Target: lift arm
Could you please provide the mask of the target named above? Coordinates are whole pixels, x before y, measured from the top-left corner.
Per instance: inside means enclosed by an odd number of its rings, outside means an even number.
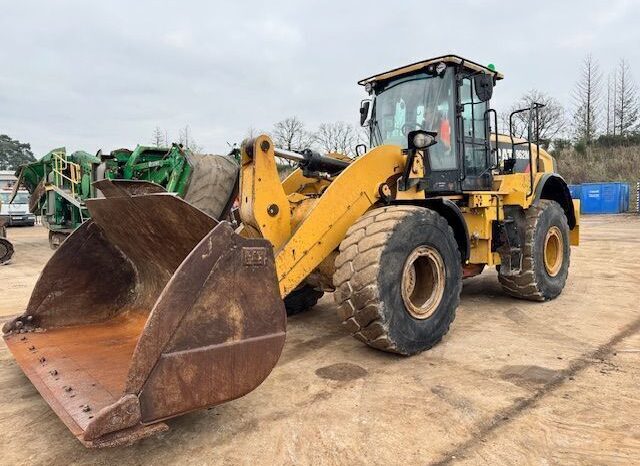
[[[267,136],[260,136],[244,145],[242,152],[241,216],[243,223],[251,225],[274,245],[276,268],[281,295],[285,296],[293,290],[326,258],[336,249],[344,238],[349,227],[373,205],[380,200],[385,184],[394,182],[391,178],[403,172],[405,156],[399,146],[386,145],[377,147],[350,163],[334,177],[294,232],[290,226],[291,216],[289,203],[276,169],[275,158],[279,151]]]

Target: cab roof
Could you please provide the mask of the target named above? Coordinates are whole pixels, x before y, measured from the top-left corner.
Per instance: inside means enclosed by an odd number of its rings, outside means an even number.
[[[494,75],[498,80],[505,78],[502,74],[477,63],[459,56],[450,54],[421,61],[368,77],[358,81],[358,85],[363,85],[376,82],[383,81],[399,76],[409,74],[422,69],[433,63],[443,62],[449,64],[461,65],[468,69]]]

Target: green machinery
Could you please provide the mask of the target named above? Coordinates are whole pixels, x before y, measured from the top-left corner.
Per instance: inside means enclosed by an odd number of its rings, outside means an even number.
[[[20,166],[15,175],[31,194],[30,211],[41,216],[43,223],[49,230],[49,241],[52,248],[57,248],[63,240],[90,216],[84,201],[102,195],[93,183],[103,179],[141,181],[151,182],[183,198],[195,187],[197,192],[191,196],[205,212],[217,218],[228,212],[233,196],[233,191],[237,189],[238,164],[230,157],[194,154],[180,145],[174,144],[170,147],[138,146],[132,151],[128,149],[118,149],[104,155],[100,150],[95,156],[80,150],[67,155],[65,148],[54,149],[36,162]],[[208,184],[199,178],[208,177]]]

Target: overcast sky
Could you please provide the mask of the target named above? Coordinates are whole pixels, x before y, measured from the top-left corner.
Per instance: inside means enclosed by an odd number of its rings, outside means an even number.
[[[357,124],[359,101],[365,94],[355,81],[366,76],[432,56],[455,53],[484,64],[493,63],[507,77],[495,89],[493,103],[499,110],[533,87],[549,93],[570,108],[570,96],[583,57],[591,52],[605,75],[623,55],[630,63],[633,75],[640,79],[640,0],[503,2],[491,0],[441,1],[267,1],[110,1],[0,0],[0,132],[30,143],[37,157],[58,146],[93,151],[150,142],[155,125],[167,130],[171,139],[177,139],[179,128],[188,124],[197,142],[210,152],[226,151],[226,142],[240,141],[250,128],[269,130],[276,121],[296,114],[311,130],[320,123],[339,120]]]

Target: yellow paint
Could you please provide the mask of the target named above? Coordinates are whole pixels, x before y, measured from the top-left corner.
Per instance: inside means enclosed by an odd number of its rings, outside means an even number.
[[[302,282],[331,252],[337,248],[346,235],[346,231],[379,199],[378,187],[391,176],[401,173],[405,159],[399,146],[380,146],[359,157],[333,180],[310,210],[306,213],[304,221],[298,227],[284,247],[276,249],[276,267],[282,295],[286,295]]]
[[[424,163],[423,159],[424,155],[422,151],[418,151],[414,158],[411,171],[409,173],[409,179],[422,179],[425,175]],[[399,201],[403,201],[419,199],[425,199],[425,191],[418,191],[417,186],[412,186],[409,190],[403,191],[397,190],[395,199]]]
[[[291,216],[287,196],[280,181],[276,165],[272,142],[267,136],[263,135],[253,139],[253,157],[248,154],[243,145],[241,160],[241,175],[240,192],[241,196],[240,215],[243,222],[257,230],[277,248],[283,245],[291,235]],[[278,210],[274,215],[270,214],[269,210]]]
[[[406,157],[399,146],[389,145],[376,147],[354,161],[332,180],[320,180],[305,177],[300,169],[295,170],[283,181],[279,181],[272,141],[266,136],[260,136],[253,141],[249,152],[245,146],[242,151],[241,206],[240,211],[243,227],[238,231],[245,236],[263,236],[274,245],[276,268],[281,294],[285,296],[297,287],[324,261],[333,254],[346,235],[346,231],[366,212],[380,202],[380,187],[387,183],[395,194],[395,200],[418,204],[425,199],[425,192],[414,187],[407,191],[396,191],[394,184],[403,171]],[[539,159],[534,164],[534,185],[532,190],[529,173],[494,176],[493,190],[466,192],[462,195],[442,196],[455,201],[460,207],[468,228],[471,243],[469,263],[495,265],[501,263],[499,254],[491,251],[493,223],[504,218],[503,205],[519,205],[526,209],[534,201],[534,195],[528,195],[537,186],[545,172],[553,171],[553,158],[541,150]],[[410,176],[421,178],[425,175],[421,157],[415,157]],[[578,245],[579,229],[578,225],[571,232],[571,244]],[[575,202],[576,216],[579,222],[579,203]],[[273,215],[273,211],[273,206],[277,206],[277,214]]]
[[[580,245],[580,208],[581,208],[580,204],[580,200],[573,199],[574,210],[576,219],[576,226],[571,230],[570,235],[570,244],[576,246]]]
[[[477,192],[469,194],[469,202],[467,207],[460,207],[467,226],[469,234],[470,246],[470,252],[469,263],[480,264],[495,265],[494,253],[491,250],[492,233],[493,233],[492,225],[494,221],[499,220],[496,215],[500,214],[500,220],[504,216],[501,203],[499,213],[497,203],[498,198],[495,193]]]
[[[298,168],[288,175],[282,183],[282,187],[287,195],[294,193],[307,194],[320,194],[323,189],[331,183],[327,180],[320,180],[304,177],[302,170]]]

